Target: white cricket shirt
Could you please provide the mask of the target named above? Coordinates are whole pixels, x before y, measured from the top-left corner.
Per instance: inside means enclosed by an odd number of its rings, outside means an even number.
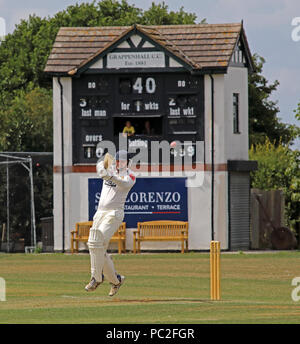
[[[115,170],[111,170],[109,169],[106,176],[102,177],[103,179],[103,184],[100,198],[98,206],[98,210],[107,210],[124,209],[124,205],[128,194],[130,190],[136,182],[136,178],[134,174],[131,170],[127,169],[124,173],[120,174]],[[100,176],[104,169],[103,162],[97,163],[97,171]]]

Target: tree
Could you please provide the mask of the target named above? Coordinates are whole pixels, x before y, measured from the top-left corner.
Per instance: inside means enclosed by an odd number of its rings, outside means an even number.
[[[3,151],[52,151],[52,122],[52,90],[37,87],[31,90],[21,90],[12,100],[10,106],[4,110],[0,108],[1,123],[0,124],[0,144]]]
[[[280,142],[276,144],[273,143],[267,138],[264,143],[258,143],[252,146],[249,153],[249,159],[258,161],[258,170],[254,172],[251,172],[251,187],[265,190],[282,189],[285,195],[285,210],[287,219],[287,223],[290,227],[295,228],[296,222],[300,220],[300,151],[294,151]]]
[[[271,100],[270,97],[277,88],[279,83],[276,79],[273,84],[269,84],[266,78],[262,74],[263,66],[265,62],[264,58],[254,53],[253,57],[255,68],[254,73],[249,75],[249,134],[250,146],[253,144],[263,144],[267,138],[272,142],[285,144],[289,143],[299,135],[299,131],[296,126],[282,123],[278,117],[279,108],[277,106],[277,102]]]
[[[190,14],[185,12],[182,6],[178,12],[168,12],[168,6],[163,2],[157,6],[153,1],[150,9],[144,12],[141,24],[148,25],[169,25],[190,24],[194,24],[197,17],[196,15],[192,13]],[[203,19],[200,23],[205,23],[207,19]]]

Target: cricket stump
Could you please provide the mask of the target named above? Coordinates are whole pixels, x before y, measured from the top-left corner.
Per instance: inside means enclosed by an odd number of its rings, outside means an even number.
[[[211,300],[220,300],[220,242],[218,241],[211,241],[210,246],[210,290]]]

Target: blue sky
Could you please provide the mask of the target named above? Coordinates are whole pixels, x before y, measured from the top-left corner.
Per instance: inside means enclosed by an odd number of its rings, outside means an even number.
[[[300,101],[300,40],[295,42],[292,38],[292,31],[297,27],[292,25],[293,18],[300,17],[300,0],[184,0],[164,0],[171,10],[179,10],[182,5],[185,11],[195,13],[199,22],[204,18],[210,23],[222,23],[239,22],[243,19],[245,29],[252,54],[257,53],[266,59],[263,73],[269,81],[279,80],[280,84],[272,99],[277,100],[280,111],[279,116],[283,122],[300,125],[300,122],[295,119],[293,111]],[[0,17],[4,18],[6,25],[6,33],[12,32],[15,26],[21,18],[25,18],[34,13],[42,17],[50,16],[72,4],[92,1],[56,0],[28,0],[24,1],[18,0],[0,0]],[[162,1],[142,0],[129,0],[127,2],[143,9],[148,9],[152,2],[158,3]],[[300,147],[299,141],[296,147]]]

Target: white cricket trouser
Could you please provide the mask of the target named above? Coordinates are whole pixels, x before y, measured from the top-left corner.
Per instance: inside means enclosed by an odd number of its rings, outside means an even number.
[[[106,252],[111,238],[121,224],[123,220],[124,216],[124,210],[97,210],[94,216],[93,220],[93,224],[91,228],[88,241],[88,245],[90,254],[91,268],[91,276],[95,278],[97,282],[102,282],[102,273],[109,282],[115,284],[119,284],[119,283],[112,259]]]

